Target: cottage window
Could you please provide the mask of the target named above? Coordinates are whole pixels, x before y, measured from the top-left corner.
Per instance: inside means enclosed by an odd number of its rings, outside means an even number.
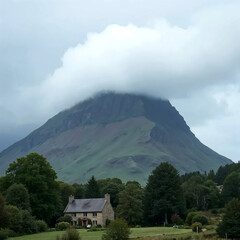
[[[97,225],[97,221],[95,220],[93,220],[93,225]]]
[[[95,211],[93,214],[93,217],[97,217],[97,213]]]
[[[87,217],[87,213],[83,213],[83,216],[86,217]]]

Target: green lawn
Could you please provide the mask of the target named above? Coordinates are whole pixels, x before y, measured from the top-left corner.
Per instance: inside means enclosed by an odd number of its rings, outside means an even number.
[[[153,227],[149,228],[135,228],[131,229],[131,233],[130,237],[133,238],[151,236],[166,234],[170,235],[175,234],[182,234],[191,232],[191,230],[189,229],[178,229],[159,227]],[[9,240],[55,240],[57,235],[60,235],[65,232],[61,231],[55,231],[53,232],[48,232],[29,235],[21,236],[22,237],[9,238]],[[103,231],[93,232],[87,232],[87,230],[79,230],[82,237],[82,240],[100,240],[103,233]]]

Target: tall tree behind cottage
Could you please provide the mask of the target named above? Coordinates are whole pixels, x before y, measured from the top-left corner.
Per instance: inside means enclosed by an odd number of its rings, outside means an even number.
[[[186,209],[184,197],[183,192],[181,188],[181,182],[179,174],[177,170],[173,166],[166,162],[162,162],[158,167],[153,170],[151,175],[149,176],[145,191],[144,208],[145,221],[147,221],[147,224],[158,224],[162,222],[168,223],[168,219],[169,220],[172,214],[176,214],[183,215]]]

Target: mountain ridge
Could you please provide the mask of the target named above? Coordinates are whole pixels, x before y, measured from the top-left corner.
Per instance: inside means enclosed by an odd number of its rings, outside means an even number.
[[[191,131],[184,119],[172,105],[166,100],[158,99],[140,95],[108,93],[101,94],[77,104],[71,108],[61,112],[50,119],[39,128],[34,131],[25,138],[0,153],[0,169],[6,169],[8,163],[14,160],[18,157],[23,156],[30,152],[35,151],[45,155],[57,172],[60,179],[69,182],[85,182],[92,174],[99,178],[118,176],[124,180],[136,180],[146,184],[147,176],[161,161],[167,161],[173,164],[182,173],[197,170],[203,172],[231,162],[230,160],[218,154],[207,147],[200,142]],[[113,169],[111,174],[108,169]]]

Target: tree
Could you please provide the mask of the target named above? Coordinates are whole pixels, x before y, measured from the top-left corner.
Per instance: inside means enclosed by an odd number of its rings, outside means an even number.
[[[202,225],[208,225],[209,223],[208,218],[206,216],[199,214],[195,215],[192,219],[192,223],[200,222]]]
[[[12,186],[8,188],[7,192],[6,199],[7,204],[16,206],[17,208],[22,209],[30,210],[30,203],[29,196],[28,192],[26,188],[23,184],[13,184]]]
[[[223,188],[221,196],[223,200],[226,204],[228,202],[233,198],[240,198],[240,173],[235,171],[228,175],[224,181]]]
[[[116,208],[119,203],[119,194],[124,188],[123,184],[119,184],[114,182],[108,182],[102,189],[102,195],[107,194],[107,193],[110,194],[111,198],[110,200],[113,208]]]
[[[222,220],[219,224],[217,230],[216,230],[219,236],[223,238],[228,237],[226,238],[236,239],[240,239],[240,230],[239,225],[240,227],[240,200],[235,198],[234,197],[226,206],[226,210]]]
[[[29,193],[30,197],[30,202],[33,215],[40,219],[44,219],[47,223],[56,214],[61,205],[59,187],[58,183],[56,181],[57,176],[55,172],[47,161],[43,156],[36,153],[32,153],[24,157],[20,158],[16,161],[10,164],[10,165],[6,172],[7,181],[12,183],[20,183],[24,185],[27,189]]]
[[[190,226],[192,225],[192,222],[193,216],[194,218],[197,214],[197,212],[189,212],[187,215],[185,222]]]
[[[214,181],[215,181],[215,175],[214,170],[210,170],[208,174],[208,179]]]
[[[129,229],[126,221],[122,219],[118,219],[114,221],[111,221],[106,230],[106,233],[102,235],[102,240],[127,240],[129,237],[130,233],[130,229]]]
[[[137,186],[136,184],[132,183],[126,186],[125,190],[119,193],[119,204],[117,207],[117,216],[120,218],[125,219],[130,226],[136,226],[134,225],[139,224],[142,222],[143,214],[143,206],[142,201],[143,197],[143,193],[142,189]]]
[[[153,170],[151,175],[149,176],[145,191],[144,205],[145,219],[149,222],[147,223],[158,224],[163,221],[167,223],[171,216],[171,215],[175,213],[181,215],[185,213],[185,203],[181,187],[181,182],[179,174],[177,170],[173,166],[166,162],[162,162],[157,168]]]
[[[7,227],[9,223],[9,215],[6,209],[5,204],[5,200],[1,193],[0,194],[0,229],[3,228]]]
[[[182,185],[183,190],[186,201],[187,207],[188,209],[195,208],[199,210],[206,210],[213,207],[218,207],[220,202],[220,195],[215,183],[211,180],[207,180],[205,176],[198,175],[195,176],[193,176],[185,182]]]
[[[65,207],[66,207],[69,200],[69,196],[74,194],[74,187],[72,185],[62,182],[59,183],[60,188],[61,198],[63,209],[65,209]]]
[[[76,199],[80,199],[84,198],[85,194],[85,186],[84,186],[81,184],[74,183],[73,185],[74,189],[74,196]]]
[[[111,195],[111,199],[110,199],[112,207],[115,208],[117,207],[119,201],[119,197],[118,196],[120,191],[124,190],[125,186],[120,179],[116,178],[107,178],[105,179],[101,179],[97,181],[100,190],[100,194],[103,196],[107,193]]]
[[[94,177],[93,175],[92,177],[88,182],[86,188],[85,197],[88,198],[97,198],[101,197],[99,187],[97,182]]]

